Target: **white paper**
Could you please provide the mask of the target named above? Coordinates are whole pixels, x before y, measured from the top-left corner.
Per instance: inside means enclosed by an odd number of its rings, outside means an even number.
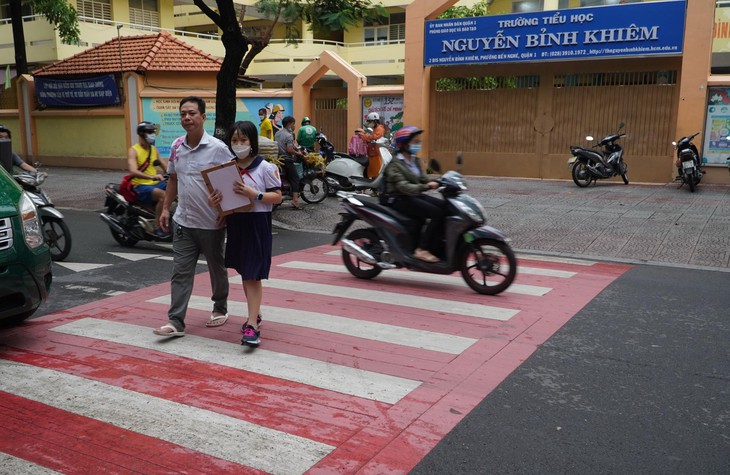
[[[237,182],[243,182],[235,162],[231,162],[231,165],[213,169],[209,169],[203,170],[212,188],[220,191],[222,195],[222,199],[220,205],[221,210],[225,212],[250,205],[250,200],[246,197],[240,194],[234,193],[234,184]]]

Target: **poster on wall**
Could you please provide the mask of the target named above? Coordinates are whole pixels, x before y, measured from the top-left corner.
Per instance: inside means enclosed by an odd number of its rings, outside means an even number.
[[[727,139],[730,134],[730,87],[709,87],[708,102],[706,120],[706,127],[704,136],[703,159],[703,163],[713,165],[726,165],[726,160],[730,155],[730,140]]]
[[[366,121],[367,115],[373,112],[377,112],[380,117],[381,124],[385,125],[389,132],[393,133],[403,126],[403,95],[385,95],[383,96],[367,96],[362,99],[362,113],[363,125]]]
[[[670,0],[569,9],[565,10],[431,20],[425,22],[424,66],[443,66],[461,64],[500,63],[531,61],[546,61],[666,55],[682,55],[683,48],[686,2],[682,0]]]
[[[179,103],[182,98],[142,98],[142,120],[160,124],[160,129],[155,144],[161,156],[169,157],[171,145],[176,138],[184,135],[185,131],[180,124]],[[259,127],[260,120],[258,114],[259,109],[271,105],[272,110],[274,105],[279,104],[284,107],[284,115],[289,115],[292,108],[292,98],[237,98],[235,121],[251,121]],[[206,99],[206,114],[205,129],[210,136],[214,134],[216,115],[216,105],[214,99]]]

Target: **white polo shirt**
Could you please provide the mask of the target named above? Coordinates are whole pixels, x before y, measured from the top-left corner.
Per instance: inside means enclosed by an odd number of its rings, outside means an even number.
[[[178,206],[173,218],[176,223],[184,227],[202,229],[218,229],[222,226],[217,225],[217,211],[208,204],[209,193],[200,170],[228,162],[235,157],[224,142],[204,132],[199,144],[193,148],[188,145],[186,136],[178,138],[173,144],[168,165],[168,173],[177,175],[178,191]]]

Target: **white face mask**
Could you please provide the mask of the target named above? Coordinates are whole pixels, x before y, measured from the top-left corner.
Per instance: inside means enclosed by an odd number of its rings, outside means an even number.
[[[235,155],[240,159],[244,159],[249,156],[252,147],[248,146],[237,145],[231,147]]]
[[[154,143],[156,139],[156,135],[154,133],[152,134],[146,134],[145,136],[145,140],[146,140],[148,144],[154,144]]]

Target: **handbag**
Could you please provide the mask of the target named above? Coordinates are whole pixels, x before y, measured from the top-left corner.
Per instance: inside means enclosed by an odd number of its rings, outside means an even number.
[[[124,198],[126,200],[130,203],[136,202],[138,197],[136,192],[132,183],[132,179],[134,178],[134,174],[129,174],[124,176],[119,186],[120,192]],[[139,171],[144,172],[148,167],[150,163],[151,151],[151,147],[148,156],[144,163],[139,167]]]

